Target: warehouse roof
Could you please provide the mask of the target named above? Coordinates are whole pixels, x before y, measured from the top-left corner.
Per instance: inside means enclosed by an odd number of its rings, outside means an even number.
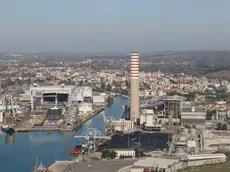
[[[140,159],[134,163],[133,167],[156,167],[163,168],[163,169],[167,168],[171,165],[175,163],[177,163],[181,160],[180,159],[174,158],[162,158],[146,157],[148,158]]]
[[[30,90],[36,91],[49,90],[67,90],[72,89],[75,87],[73,86],[68,85],[70,86],[65,86],[63,87],[59,85],[57,86],[35,86],[37,87],[32,86],[31,85]]]
[[[209,159],[224,158],[226,158],[225,154],[221,153],[219,154],[203,154],[191,155],[187,155],[185,156],[189,159],[187,160],[194,160]]]

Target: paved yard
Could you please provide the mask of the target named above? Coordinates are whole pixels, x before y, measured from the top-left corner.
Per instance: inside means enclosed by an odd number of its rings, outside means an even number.
[[[72,168],[74,172],[118,172],[119,169],[133,164],[136,160],[108,160],[106,161],[94,161],[80,162],[76,162],[72,164],[68,163],[64,164],[65,163],[58,163],[58,162],[50,168],[54,172],[70,172]]]

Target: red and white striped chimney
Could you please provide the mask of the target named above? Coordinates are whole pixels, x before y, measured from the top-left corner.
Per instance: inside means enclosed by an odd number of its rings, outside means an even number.
[[[136,120],[139,116],[139,53],[137,52],[132,52],[131,55],[131,87],[131,105],[130,116],[130,120]]]
[[[139,53],[135,52],[131,53],[131,79],[139,79]]]

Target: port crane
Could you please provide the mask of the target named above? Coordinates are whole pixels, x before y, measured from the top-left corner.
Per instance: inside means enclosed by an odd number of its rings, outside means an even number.
[[[111,137],[107,136],[103,136],[105,135],[101,133],[98,129],[94,128],[90,128],[86,129],[81,135],[74,136],[74,138],[80,139],[84,139],[84,141],[82,143],[82,147],[87,148],[89,153],[90,152],[91,152],[95,151],[103,140],[111,139]]]
[[[13,102],[13,99],[11,95],[10,97],[11,105],[13,117],[15,117],[15,113],[16,114]]]
[[[88,128],[88,129],[84,131],[81,135],[77,135],[73,137],[75,138],[82,139],[90,140],[88,139],[108,139],[112,138],[108,136],[104,136],[98,129],[94,128]]]

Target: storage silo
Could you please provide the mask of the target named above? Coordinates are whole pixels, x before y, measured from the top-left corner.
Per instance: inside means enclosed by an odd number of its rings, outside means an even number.
[[[146,121],[146,115],[141,115],[140,118],[140,125],[143,125]]]
[[[146,119],[145,117],[146,121],[146,125],[144,125],[148,127],[149,126],[153,126],[153,115],[146,115]]]

